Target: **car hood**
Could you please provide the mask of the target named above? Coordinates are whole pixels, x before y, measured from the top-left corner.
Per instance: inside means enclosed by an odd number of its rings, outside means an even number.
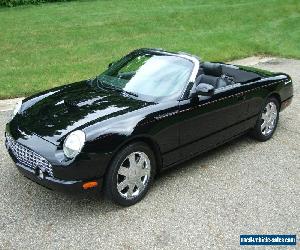
[[[139,109],[148,105],[150,103],[140,100],[121,92],[117,92],[113,90],[105,90],[90,86],[87,81],[82,81],[53,89],[23,100],[22,108],[19,115],[17,115],[13,121],[19,130],[27,134],[35,134],[55,144],[59,144],[68,133],[77,129],[81,129],[94,123],[98,122]]]

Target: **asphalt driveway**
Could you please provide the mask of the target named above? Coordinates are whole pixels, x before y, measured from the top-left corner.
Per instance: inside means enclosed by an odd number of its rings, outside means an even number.
[[[182,249],[195,248],[235,249],[239,248],[239,234],[296,234],[299,242],[300,232],[300,126],[300,61],[283,59],[274,59],[255,65],[261,68],[289,73],[294,79],[295,95],[292,105],[281,114],[277,131],[272,139],[264,143],[257,142],[245,136],[179,166],[159,176],[145,199],[136,205],[128,208],[119,207],[100,197],[92,196],[71,196],[50,191],[24,178],[15,168],[4,147],[3,136],[0,143],[0,249],[40,249],[90,248],[103,249],[147,249],[151,248]],[[10,116],[9,112],[0,112],[0,130],[3,135],[4,127]],[[249,60],[239,62],[249,64]]]

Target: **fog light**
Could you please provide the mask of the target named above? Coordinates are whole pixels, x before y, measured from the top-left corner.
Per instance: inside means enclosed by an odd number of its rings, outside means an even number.
[[[91,182],[87,182],[83,184],[83,189],[86,189],[84,190],[88,189],[98,186],[98,182],[96,181],[89,181]]]

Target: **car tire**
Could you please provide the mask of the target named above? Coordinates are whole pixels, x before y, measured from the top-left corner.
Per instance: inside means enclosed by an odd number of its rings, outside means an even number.
[[[251,131],[250,134],[251,136],[259,141],[266,141],[270,139],[273,135],[277,127],[278,122],[279,118],[279,107],[280,109],[279,103],[277,99],[273,97],[269,97],[271,98],[268,98],[263,107],[261,111],[258,119],[255,126]]]
[[[146,194],[153,181],[153,177],[155,176],[156,166],[155,156],[152,150],[148,146],[146,143],[138,142],[126,146],[118,152],[112,161],[105,177],[105,182],[104,184],[106,197],[116,203],[123,206],[128,206],[133,205],[140,201]]]

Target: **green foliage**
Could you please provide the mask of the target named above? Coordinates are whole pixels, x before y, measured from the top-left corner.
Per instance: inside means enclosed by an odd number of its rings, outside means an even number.
[[[36,4],[48,2],[58,2],[73,1],[71,0],[0,0],[0,6],[12,7],[14,6],[30,4]]]
[[[294,0],[163,0],[94,0],[92,1],[74,1],[66,3],[57,3],[21,6],[10,8],[0,8],[0,99],[11,97],[29,95],[56,86],[92,77],[104,70],[110,62],[115,61],[121,56],[134,49],[143,47],[162,48],[173,51],[183,51],[197,55],[205,60],[226,61],[249,56],[262,54],[276,56],[300,58],[300,0]]]

